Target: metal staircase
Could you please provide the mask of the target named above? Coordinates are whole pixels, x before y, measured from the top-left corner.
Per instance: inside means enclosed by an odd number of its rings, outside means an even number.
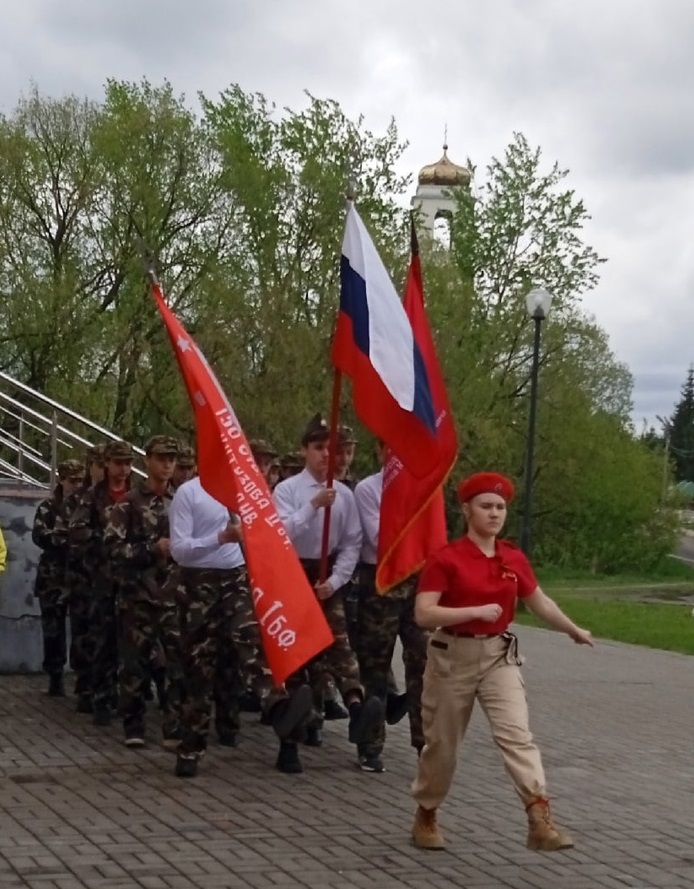
[[[0,370],[0,479],[5,479],[1,487],[50,489],[55,481],[58,461],[68,458],[83,459],[85,448],[97,442],[118,440],[119,436],[5,373]],[[143,454],[142,449],[134,448],[136,453]]]

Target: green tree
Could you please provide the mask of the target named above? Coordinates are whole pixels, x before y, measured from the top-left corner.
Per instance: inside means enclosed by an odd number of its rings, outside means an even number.
[[[223,258],[226,292],[208,308],[217,319],[218,332],[224,331],[224,342],[207,339],[224,378],[229,380],[237,412],[249,428],[273,440],[295,441],[308,414],[329,407],[331,371],[327,355],[337,310],[340,247],[344,226],[345,195],[348,178],[354,176],[360,211],[389,263],[401,261],[405,239],[405,215],[397,201],[409,182],[394,171],[404,148],[393,122],[380,137],[365,129],[361,117],[352,122],[336,103],[307,95],[307,106],[301,110],[284,109],[282,114],[261,95],[249,95],[233,85],[215,102],[202,97],[205,126],[218,153],[224,190],[234,214],[233,238]],[[343,405],[349,411],[346,391]]]
[[[190,414],[169,346],[149,296],[141,255],[143,246],[156,257],[160,276],[175,310],[200,343],[251,433],[269,436],[285,446],[294,441],[309,412],[327,408],[330,376],[328,346],[335,318],[340,245],[348,174],[354,174],[362,196],[361,211],[389,261],[398,264],[401,211],[396,199],[408,182],[393,171],[404,147],[393,124],[380,136],[367,131],[360,118],[352,122],[335,103],[308,96],[304,108],[279,112],[260,95],[248,95],[233,85],[215,103],[201,97],[203,115],[198,117],[168,83],[156,87],[145,80],[140,83],[108,81],[102,103],[46,98],[35,89],[0,126],[0,313],[5,338],[0,338],[0,363],[23,380],[136,441],[164,428],[186,437],[191,434]]]
[[[668,425],[670,448],[675,470],[675,477],[677,481],[694,481],[694,365],[688,371],[686,379],[682,387],[680,399],[676,406]]]
[[[59,100],[42,98],[34,87],[28,97],[20,101],[12,117],[0,119],[0,316],[2,331],[0,342],[2,366],[37,389],[50,392],[53,379],[70,380],[79,373],[81,351],[65,347],[73,339],[83,344],[90,342],[92,273],[85,256],[89,234],[89,211],[100,183],[93,159],[90,134],[99,110],[95,104],[75,97]]]
[[[192,436],[190,411],[169,344],[150,298],[141,257],[143,247],[153,254],[174,309],[201,346],[228,393],[248,433],[272,439],[281,448],[293,446],[308,414],[328,407],[332,374],[328,357],[338,300],[339,261],[347,178],[355,177],[360,211],[398,285],[407,265],[407,222],[402,200],[409,180],[395,173],[404,148],[394,123],[378,135],[346,116],[337,103],[309,96],[301,109],[278,109],[262,96],[232,86],[213,101],[201,95],[199,115],[166,83],[156,87],[145,80],[137,84],[109,81],[102,102],[45,98],[34,89],[0,125],[0,366],[138,443],[156,431]],[[651,566],[672,543],[671,513],[659,507],[663,457],[634,435],[630,421],[632,379],[612,353],[605,332],[580,309],[580,296],[594,286],[602,259],[582,238],[587,212],[556,163],[546,171],[541,152],[517,134],[500,159],[494,159],[472,192],[458,191],[449,252],[435,242],[422,244],[429,313],[461,435],[461,457],[456,475],[493,466],[523,483],[532,334],[523,299],[531,286],[542,282],[556,298],[543,331],[533,522],[538,555],[546,561],[604,571]],[[682,404],[673,418],[686,431],[688,416]],[[352,421],[348,387],[344,388],[343,417]],[[688,397],[694,410],[694,380],[690,373]],[[518,526],[518,511],[510,516],[511,535]],[[684,439],[678,450],[694,453]]]
[[[539,149],[533,149],[517,134],[501,160],[495,159],[486,170],[486,180],[455,192],[457,210],[452,221],[452,251],[430,243],[424,261],[430,311],[463,445],[458,474],[495,467],[515,478],[522,489],[527,433],[533,326],[526,312],[525,295],[534,284],[545,284],[555,298],[543,330],[540,375],[540,397],[535,464],[533,525],[539,559],[606,571],[617,570],[634,551],[631,545],[638,541],[640,563],[657,561],[672,542],[670,519],[659,522],[659,537],[650,525],[663,514],[658,512],[662,476],[658,464],[634,437],[630,422],[632,379],[627,367],[615,359],[604,331],[580,307],[579,296],[594,286],[602,259],[581,237],[588,214],[583,204],[565,183],[568,173],[555,164],[545,173]],[[621,496],[613,506],[620,518],[601,530],[599,518],[603,505],[598,494],[602,490]],[[516,536],[521,518],[519,497],[510,513],[509,534]],[[619,474],[612,474],[610,459],[620,459]],[[652,544],[644,545],[644,529],[650,529]]]

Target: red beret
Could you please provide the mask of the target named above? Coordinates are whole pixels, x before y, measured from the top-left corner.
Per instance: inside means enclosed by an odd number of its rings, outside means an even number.
[[[481,494],[492,493],[500,495],[507,503],[511,501],[514,495],[514,486],[511,480],[499,473],[487,472],[479,472],[465,479],[459,485],[457,491],[460,501],[464,503]]]

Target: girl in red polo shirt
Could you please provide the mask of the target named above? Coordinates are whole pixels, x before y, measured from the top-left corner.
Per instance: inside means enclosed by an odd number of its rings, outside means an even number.
[[[477,473],[461,483],[458,492],[467,525],[467,534],[430,556],[421,574],[415,610],[416,622],[425,629],[437,630],[430,638],[422,698],[425,744],[420,757],[412,794],[419,805],[411,835],[415,846],[427,849],[444,849],[444,841],[437,824],[437,810],[447,795],[454,776],[458,743],[462,741],[476,698],[482,706],[515,787],[527,810],[529,826],[527,848],[548,851],[571,848],[574,842],[551,822],[542,761],[528,726],[528,713],[515,637],[507,630],[514,617],[517,597],[552,629],[566,633],[578,644],[593,645],[590,632],[576,626],[539,587],[530,564],[521,550],[497,538],[505,522],[507,504],[515,494],[511,480],[495,473]]]

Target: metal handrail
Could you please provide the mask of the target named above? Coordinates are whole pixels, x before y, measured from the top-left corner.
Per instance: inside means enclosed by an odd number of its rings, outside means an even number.
[[[33,417],[38,420],[42,421],[53,426],[53,420],[44,416],[43,414],[23,404],[0,390],[0,400],[3,400]],[[80,445],[88,446],[92,443],[87,439],[73,432],[60,424],[56,424],[56,430]],[[72,447],[72,444],[66,443],[68,447]],[[46,434],[50,434],[49,430]]]
[[[41,457],[41,452],[36,448],[24,441],[19,437],[10,432],[6,429],[1,429],[2,435],[20,445],[24,451],[29,451],[37,456]],[[0,405],[0,411],[3,409]],[[38,430],[42,432],[44,430]]]
[[[82,424],[101,435],[113,441],[120,440],[119,436],[54,400],[46,396],[29,386],[16,380],[5,372],[0,371],[0,378],[23,392],[30,395],[53,410]],[[89,441],[73,433],[59,425],[58,429],[84,445],[90,445]],[[145,455],[143,450],[133,446],[133,450],[140,455]],[[5,395],[5,400],[15,405],[19,403]],[[43,417],[37,412],[32,412],[33,416]],[[1,398],[4,393],[0,393]]]
[[[0,458],[0,467],[4,469],[9,473],[7,477],[19,480],[19,481],[28,483],[41,488],[48,489],[49,486],[13,466],[5,460]]]
[[[16,420],[20,423],[44,435],[48,434],[45,429],[29,421],[24,417],[10,410],[0,403],[0,412],[4,413]],[[66,447],[72,447],[71,444],[59,438],[58,443]],[[0,391],[0,399],[4,393]],[[29,447],[26,443],[24,447]],[[9,434],[6,430],[5,434]]]
[[[23,450],[23,447],[18,445],[11,441],[4,438],[5,432],[0,430],[0,444],[17,453],[23,453],[23,456],[39,467],[50,473],[51,469],[51,465],[47,463],[42,459],[33,455],[29,452]]]
[[[0,459],[0,467],[7,469],[14,478],[48,489],[56,482],[58,459],[58,444],[71,450],[76,446],[90,447],[94,442],[58,422],[59,416],[72,420],[110,441],[118,441],[120,436],[12,377],[4,371],[0,371],[0,382],[7,383],[16,390],[29,396],[48,409],[46,414],[21,402],[0,389],[0,411],[16,419],[19,424],[19,438],[8,430],[0,429],[0,445],[17,453],[17,467],[13,466],[5,460]],[[25,425],[50,440],[50,464],[40,458],[40,451],[22,440]],[[24,471],[24,460],[29,460],[48,474],[48,486]],[[133,466],[133,474],[142,477],[147,474]],[[144,455],[143,449],[133,446],[133,452],[138,455]],[[16,410],[10,410],[8,405]],[[31,422],[28,417],[36,422]]]

